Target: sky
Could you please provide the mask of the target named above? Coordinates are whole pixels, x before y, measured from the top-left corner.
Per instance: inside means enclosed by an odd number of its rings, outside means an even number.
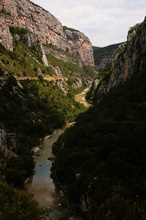
[[[31,0],[31,1],[47,10],[53,15],[61,22],[63,26],[66,26],[80,31],[84,33],[90,40],[93,46],[97,46],[102,47],[109,45],[126,41],[129,28],[143,21],[146,14],[146,0],[51,0]]]

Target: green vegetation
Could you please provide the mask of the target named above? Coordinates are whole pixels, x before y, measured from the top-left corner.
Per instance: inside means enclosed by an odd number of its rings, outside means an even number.
[[[30,47],[30,48],[25,45],[24,38],[23,41],[15,41],[14,43],[14,47],[13,52],[9,51],[7,51],[1,44],[0,47],[1,60],[3,64],[4,64],[2,69],[13,75],[18,76],[28,76],[33,77],[38,75],[37,70],[39,67],[43,72],[44,68],[44,67],[41,60],[41,55],[40,50],[37,46],[36,48]],[[47,68],[45,68],[45,72],[47,72]]]
[[[64,30],[69,30],[73,32],[75,31],[76,32],[80,32],[78,30],[65,26],[63,26],[63,30],[66,31]]]
[[[15,219],[16,220],[27,220],[25,219],[41,220],[45,219],[43,216],[43,210],[39,208],[37,203],[33,198],[33,197],[21,191],[15,189],[11,186],[7,184],[0,179],[0,219],[7,220]]]
[[[77,63],[78,57],[75,53],[70,52],[68,48],[65,49],[67,50],[64,50],[56,46],[51,43],[49,44],[44,44],[44,47],[50,48],[54,50],[52,51],[56,51],[56,53],[59,53],[64,55],[68,57],[69,58],[74,59]]]
[[[54,67],[58,67],[56,66],[60,67],[61,71],[61,72],[63,75],[64,76],[72,75],[74,73],[86,74],[83,69],[75,64],[74,64],[70,62],[64,62],[63,60],[59,59],[56,58],[51,55],[47,55],[48,60],[49,60]]]
[[[138,219],[142,220],[146,219],[146,202],[145,204],[146,194],[145,174],[146,166],[146,140],[145,136],[146,130],[146,66],[146,58],[144,55],[141,59],[141,70],[137,71],[134,75],[124,83],[113,89],[106,95],[102,97],[94,96],[94,101],[93,106],[86,112],[78,116],[76,124],[65,132],[53,146],[53,152],[57,157],[54,162],[52,170],[54,175],[52,175],[57,187],[64,191],[66,200],[73,212],[78,216],[80,212],[80,219],[87,220],[91,219],[114,220],[134,220]],[[84,212],[83,210],[84,203]]]
[[[28,31],[27,30],[23,28],[10,26],[10,28],[9,28],[12,35],[15,36],[13,35],[17,34],[22,37],[24,35],[28,33]]]
[[[1,200],[0,204],[1,208],[0,213],[4,220],[13,219],[43,219],[41,212],[32,198],[24,194],[24,192],[16,190],[16,188],[23,190],[24,182],[29,176],[33,174],[34,165],[32,148],[39,145],[42,138],[46,135],[51,134],[56,129],[61,127],[67,123],[74,121],[78,114],[85,111],[86,109],[82,104],[75,102],[74,95],[85,88],[85,84],[74,89],[73,85],[78,82],[78,77],[82,79],[90,78],[95,73],[89,68],[87,69],[78,67],[74,64],[65,62],[48,55],[49,67],[45,67],[42,62],[42,54],[40,46],[36,42],[30,47],[27,46],[29,32],[22,28],[16,27],[10,27],[10,31],[13,36],[13,51],[7,51],[0,43],[0,55],[1,59],[0,66],[0,128],[2,128],[8,133],[13,133],[15,136],[16,145],[11,148],[6,144],[0,150],[0,182],[1,188],[0,192]],[[65,81],[65,93],[58,87],[58,81],[62,86]],[[61,74],[61,77],[57,76],[54,71],[57,66]],[[87,76],[89,72],[91,76]]]
[[[113,59],[115,56],[118,61],[117,57],[122,57],[120,58],[124,59],[124,55],[127,49],[127,43],[125,42],[123,43],[121,43],[119,47],[115,52],[113,55]],[[117,63],[114,64],[117,65]]]
[[[144,24],[143,22],[139,23],[138,23],[129,29],[128,34],[128,35],[134,32],[135,31],[134,37],[137,33],[138,35],[139,30],[140,32],[142,28],[143,28]]]
[[[120,44],[120,43],[116,44],[115,44],[100,48],[99,46],[99,48],[93,47],[94,54],[95,64],[98,66],[100,63],[102,58],[106,57],[109,58],[107,57],[112,57],[112,56],[114,53],[118,48]]]
[[[9,12],[4,9],[3,9],[1,10],[0,11],[0,17],[1,15],[4,16],[2,15],[11,16],[11,12]]]
[[[87,79],[92,78],[93,78],[98,75],[97,74],[93,68],[89,66],[85,66],[81,67],[73,63],[69,62],[64,62],[63,60],[59,59],[56,58],[51,55],[47,55],[48,60],[50,61],[52,66],[55,67],[59,67],[63,76],[66,77],[70,78],[71,77],[77,78],[78,77],[82,79],[83,78]]]
[[[17,146],[15,152],[20,156],[15,160],[9,162],[6,157],[7,165],[3,173],[6,175],[6,180],[10,183],[12,183],[16,186],[22,186],[25,179],[28,176],[32,173],[34,166],[32,161],[32,157],[31,148],[39,144],[39,138],[43,137],[49,133],[52,133],[54,129],[61,127],[67,123],[73,121],[75,117],[79,114],[79,112],[86,110],[82,105],[75,102],[74,99],[72,101],[70,100],[71,96],[64,96],[63,92],[56,87],[53,82],[49,82],[42,79],[38,80],[21,80],[18,85],[16,80],[13,76],[9,76],[6,80],[3,86],[0,90],[0,100],[1,104],[0,115],[0,120],[3,125],[9,132],[13,132],[17,134]]]

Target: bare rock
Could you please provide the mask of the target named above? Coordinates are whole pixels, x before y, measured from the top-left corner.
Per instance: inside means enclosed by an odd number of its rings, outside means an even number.
[[[80,64],[83,63],[87,65],[94,65],[94,61],[92,48],[91,43],[88,38],[84,34],[77,31],[72,31],[68,30],[64,31],[61,22],[50,13],[38,6],[27,0],[0,0],[0,10],[4,12],[0,15],[0,42],[9,50],[13,50],[13,38],[9,30],[10,26],[23,28],[28,30],[27,41],[28,45],[32,45],[33,41],[37,42],[38,41],[43,45],[51,44],[65,51],[69,51],[72,53],[77,55],[81,61]],[[44,65],[48,65],[44,51],[42,54],[42,60]]]

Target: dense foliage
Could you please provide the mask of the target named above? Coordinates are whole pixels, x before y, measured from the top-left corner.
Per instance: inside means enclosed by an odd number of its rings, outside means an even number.
[[[145,179],[146,175],[146,140],[145,136],[146,132],[146,72],[145,57],[143,57],[143,64],[140,71],[136,73],[129,79],[125,83],[120,85],[112,90],[98,101],[98,97],[94,96],[94,106],[84,113],[79,116],[75,125],[65,132],[53,146],[53,152],[57,157],[53,165],[53,178],[57,186],[63,190],[66,198],[76,214],[80,213],[81,219],[120,220],[142,220],[146,219],[146,183]]]
[[[7,181],[8,182],[17,186],[22,186],[25,179],[27,177],[31,174],[34,168],[34,163],[32,159],[33,154],[31,150],[33,146],[38,146],[40,138],[47,134],[52,133],[54,129],[58,128],[73,120],[80,112],[85,111],[84,106],[75,102],[74,95],[80,90],[84,89],[85,83],[82,87],[75,89],[72,87],[77,81],[76,73],[83,75],[87,77],[88,71],[79,67],[74,64],[68,63],[58,59],[54,58],[50,55],[48,57],[50,65],[48,68],[44,66],[41,59],[41,48],[34,40],[34,44],[30,47],[27,46],[28,36],[29,32],[25,29],[17,27],[10,27],[10,31],[13,37],[13,51],[7,51],[0,43],[0,54],[1,58],[0,75],[0,104],[1,102],[0,111],[0,124],[8,133],[13,132],[16,136],[17,143],[12,152],[16,154],[15,159],[8,156],[8,153],[2,152],[1,159],[6,155],[5,162],[6,166],[2,173]],[[55,75],[55,68],[60,68],[60,73],[68,77],[65,83],[64,79]],[[59,82],[66,92],[66,95],[58,86]],[[58,48],[53,47],[54,51]]]
[[[120,44],[120,43],[116,44],[115,44],[104,47],[93,47],[94,55],[95,65],[99,66],[98,65],[100,64],[101,60],[102,59],[108,57],[106,58],[111,57],[112,57],[112,56],[114,53],[118,48]]]
[[[0,90],[0,100],[1,104],[0,113],[0,121],[7,130],[7,132],[12,132],[16,134],[17,140],[16,149],[15,147],[14,151],[19,157],[10,161],[6,157],[6,170],[3,171],[6,176],[7,181],[17,186],[22,185],[25,178],[31,174],[34,168],[34,164],[32,159],[32,155],[31,148],[39,144],[39,139],[45,135],[53,132],[53,130],[62,126],[68,121],[72,121],[81,110],[80,106],[74,100],[71,104],[69,96],[64,96],[62,92],[54,86],[52,82],[43,81],[37,80],[27,80],[19,82],[19,86],[16,80],[12,75],[6,79],[5,83]],[[20,181],[18,181],[18,176],[20,177]]]
[[[27,36],[32,34],[22,28],[16,27],[10,27],[10,31],[13,37],[13,51],[8,51],[0,44],[0,112],[0,128],[5,130],[7,134],[13,134],[16,143],[12,146],[7,143],[7,141],[0,146],[0,179],[1,177],[0,183],[1,187],[0,196],[2,199],[0,205],[0,219],[41,219],[37,204],[32,199],[32,198],[17,190],[14,187],[23,189],[24,181],[32,174],[34,169],[34,165],[32,148],[37,146],[40,144],[40,140],[46,135],[51,134],[54,130],[63,126],[68,122],[72,122],[79,113],[86,111],[85,107],[74,100],[74,96],[77,92],[82,91],[85,87],[84,83],[76,87],[76,83],[78,83],[77,75],[82,79],[83,77],[88,78],[88,73],[93,71],[89,68],[87,69],[78,67],[75,64],[64,62],[58,59],[48,55],[49,66],[47,68],[42,62],[42,52],[38,42],[34,41],[34,45],[27,47],[29,37]],[[60,72],[60,76],[56,75],[55,72],[56,68]],[[57,52],[57,48],[53,47]],[[65,80],[63,77],[65,75]],[[17,214],[17,209],[19,210]]]
[[[15,189],[11,186],[0,180],[0,219],[3,220],[9,220],[13,219],[18,220],[23,220],[30,219],[37,220],[46,219],[44,218],[43,217],[43,213],[42,209],[39,208],[37,203],[33,198],[32,196],[28,195],[21,191]]]

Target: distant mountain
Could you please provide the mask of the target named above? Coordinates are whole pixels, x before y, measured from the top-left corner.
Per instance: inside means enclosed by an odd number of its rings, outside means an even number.
[[[98,47],[94,46],[92,47],[93,49],[94,54],[95,64],[99,70],[104,70],[104,68],[105,68],[107,64],[110,60],[113,54],[119,46],[121,44],[119,43],[111,45],[104,47]]]
[[[102,48],[97,46],[92,46],[93,51],[97,49]]]
[[[104,78],[99,84],[97,88],[96,90],[95,88],[95,94],[98,94],[98,97],[103,95],[103,94],[107,93],[115,87],[124,82],[131,77],[131,75],[135,74],[139,71],[141,70],[142,66],[145,62],[144,58],[146,51],[146,17],[143,22],[139,24],[137,24],[128,30],[127,42],[122,43],[115,52],[110,60],[110,62],[104,73],[105,77]]]

